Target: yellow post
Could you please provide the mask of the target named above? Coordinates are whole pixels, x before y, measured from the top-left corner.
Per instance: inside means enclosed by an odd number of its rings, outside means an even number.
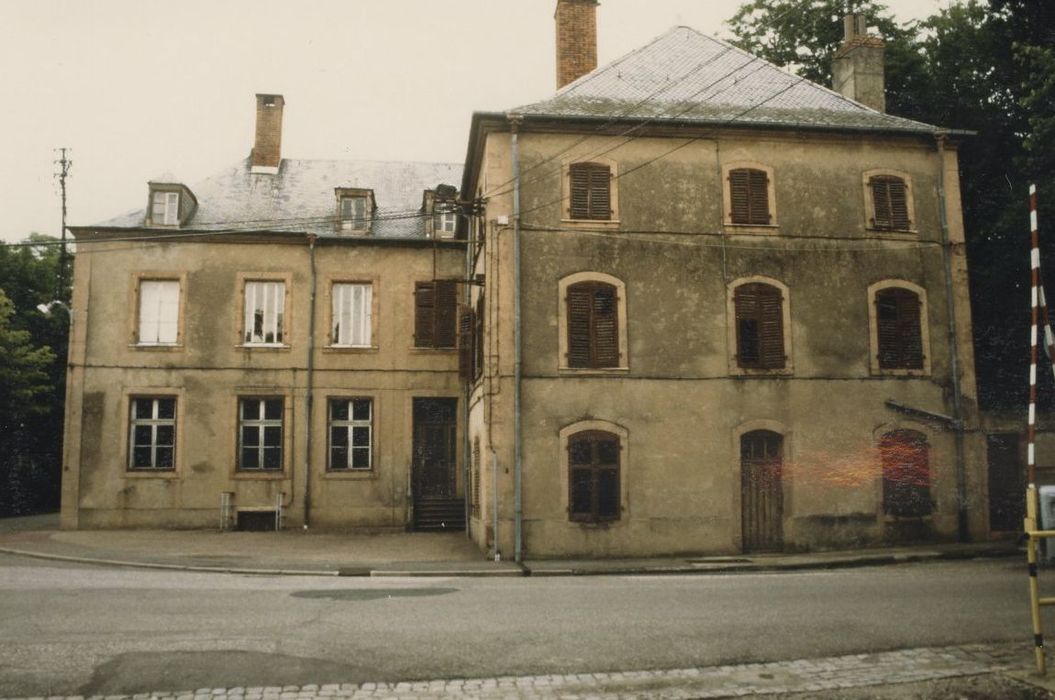
[[[1039,538],[1029,534],[1027,541],[1027,552],[1032,623],[1035,646],[1035,657],[1038,674],[1046,674],[1046,663],[1043,642],[1043,633],[1041,627],[1039,585],[1038,587],[1037,543]],[[1026,533],[1033,533],[1039,530],[1037,523],[1037,495],[1036,486],[1031,483],[1027,489],[1026,518],[1024,524]]]

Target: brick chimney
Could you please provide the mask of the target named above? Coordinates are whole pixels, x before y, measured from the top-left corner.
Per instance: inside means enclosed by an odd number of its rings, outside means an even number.
[[[558,0],[554,17],[556,25],[556,58],[557,90],[597,68],[597,40],[596,17],[597,0]]]
[[[256,121],[255,140],[251,155],[252,172],[256,173],[277,174],[281,159],[281,142],[284,99],[281,95],[265,94],[256,94]]]
[[[867,35],[866,20],[862,14],[849,14],[844,17],[844,42],[835,54],[832,67],[833,79],[833,89],[843,95],[880,112],[885,112],[885,45],[881,37]]]

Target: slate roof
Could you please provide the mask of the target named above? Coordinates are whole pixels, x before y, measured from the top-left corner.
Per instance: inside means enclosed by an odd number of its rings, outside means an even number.
[[[758,57],[688,27],[677,26],[638,49],[570,83],[549,99],[508,111],[528,116],[662,122],[668,121],[845,130],[923,133],[937,132],[938,127],[878,112],[831,90],[794,75]]]
[[[421,215],[423,192],[440,184],[458,184],[462,176],[462,164],[375,161],[307,160],[283,159],[277,175],[252,174],[248,159],[203,181],[188,186],[198,201],[197,211],[181,229],[202,230],[292,231],[314,233],[324,237],[337,235],[335,228],[336,200],[335,187],[367,188],[373,190],[377,207],[370,235],[376,238],[425,238],[424,221]],[[142,228],[146,213],[145,207],[98,224],[93,228]]]

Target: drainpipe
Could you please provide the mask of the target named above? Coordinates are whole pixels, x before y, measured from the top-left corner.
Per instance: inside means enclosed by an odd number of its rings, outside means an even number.
[[[955,463],[958,509],[958,537],[961,542],[969,541],[966,483],[965,445],[962,390],[960,376],[960,365],[957,341],[957,332],[952,274],[952,253],[946,208],[945,179],[944,175],[945,159],[945,133],[939,132],[934,135],[939,159],[938,182],[939,211],[942,236],[942,243],[946,310],[948,321],[947,330],[950,358],[950,370],[952,375],[955,452]]]
[[[522,538],[522,461],[521,408],[522,342],[521,316],[520,221],[520,158],[518,136],[518,127],[522,119],[519,115],[508,115],[511,131],[511,152],[513,183],[513,275],[514,297],[514,483],[514,561],[521,563],[523,553]]]
[[[311,494],[310,488],[311,482],[313,419],[313,379],[314,365],[317,279],[316,270],[316,235],[308,235],[310,267],[309,306],[309,327],[307,349],[306,392],[306,458],[304,488],[304,529],[308,529],[310,522]]]
[[[464,511],[465,533],[466,539],[472,539],[471,520],[471,502],[472,494],[470,486],[471,474],[471,462],[472,458],[469,431],[469,405],[475,376],[469,378],[465,383],[464,397],[462,409],[463,455],[463,471]],[[467,225],[466,238],[464,298],[467,307],[471,308],[471,288],[472,271],[471,266],[473,242],[472,237],[472,220],[467,217]],[[474,358],[475,362],[475,347],[473,347]],[[475,327],[472,332],[475,338]]]
[[[497,453],[492,447],[491,452],[492,492],[493,540],[493,557],[496,562],[500,560],[500,554],[498,541],[499,525],[499,518],[498,511],[499,507],[498,486],[498,471]]]

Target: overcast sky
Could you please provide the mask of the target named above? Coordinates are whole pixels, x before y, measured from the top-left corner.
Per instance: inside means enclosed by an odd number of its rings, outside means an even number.
[[[256,92],[282,93],[286,99],[282,154],[287,157],[441,161],[462,162],[473,110],[503,110],[545,97],[555,91],[553,0],[315,0],[300,2],[269,0],[0,0],[0,239],[14,242],[33,232],[60,234],[60,201],[54,173],[57,146],[70,146],[73,165],[68,185],[70,225],[94,223],[147,204],[147,180],[168,172],[190,185],[246,157],[251,146]],[[599,62],[603,65],[680,23],[728,39],[723,21],[733,15],[741,0],[603,0],[598,12]],[[950,0],[887,0],[900,20],[922,19]]]

